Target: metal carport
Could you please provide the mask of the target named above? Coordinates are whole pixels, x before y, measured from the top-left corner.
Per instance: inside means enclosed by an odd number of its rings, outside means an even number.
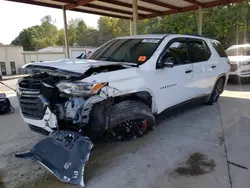
[[[62,9],[63,11],[64,24],[65,36],[66,56],[69,57],[69,51],[67,33],[67,27],[66,10],[70,10],[80,12],[112,17],[124,19],[127,19],[131,21],[131,26],[130,30],[131,35],[137,34],[137,24],[138,20],[179,13],[197,10],[198,12],[198,34],[202,35],[202,9],[244,1],[245,0],[9,0],[7,1],[17,2],[35,5],[48,7]]]

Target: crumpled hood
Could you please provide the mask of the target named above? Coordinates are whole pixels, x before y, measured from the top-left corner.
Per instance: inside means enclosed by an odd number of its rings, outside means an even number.
[[[76,59],[66,59],[64,60],[50,61],[42,62],[30,63],[23,66],[23,68],[28,68],[36,70],[43,70],[62,71],[75,73],[82,74],[86,72],[89,68],[96,67],[104,66],[115,65],[123,64],[123,62],[118,62],[102,61],[96,60]]]

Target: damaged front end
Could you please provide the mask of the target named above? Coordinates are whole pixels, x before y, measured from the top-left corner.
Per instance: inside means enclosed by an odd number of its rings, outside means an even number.
[[[15,154],[16,158],[23,158],[36,160],[44,166],[56,176],[60,181],[84,186],[84,167],[89,158],[90,152],[93,146],[92,141],[95,141],[94,137],[100,137],[106,128],[106,119],[104,118],[97,123],[91,120],[95,114],[104,117],[108,111],[109,106],[104,104],[109,103],[108,96],[108,90],[103,88],[109,88],[108,83],[88,83],[81,81],[85,78],[93,74],[95,75],[102,72],[102,68],[98,70],[94,69],[84,74],[78,75],[59,72],[53,72],[45,71],[20,79],[17,86],[17,95],[20,107],[21,115],[23,119],[29,126],[32,130],[49,136],[39,142],[28,152]],[[113,67],[112,70],[117,69]],[[94,105],[99,104],[98,107]]]
[[[90,152],[93,146],[92,142],[87,138],[76,132],[68,131],[54,131],[50,136],[39,142],[28,152],[16,154],[14,155],[18,158],[32,159],[37,161],[47,168],[51,172],[61,181],[64,182],[84,186],[84,170],[85,164],[89,158]]]
[[[107,83],[88,83],[79,81],[82,77],[67,77],[64,75],[56,75],[45,73],[39,73],[20,79],[18,83],[17,92],[18,99],[23,120],[27,123],[32,130],[43,134],[48,134],[56,130],[70,130],[78,132],[81,132],[81,130],[90,128],[89,122],[91,110],[94,104],[104,100],[107,98],[106,94],[102,91],[100,91],[101,88],[107,85]]]

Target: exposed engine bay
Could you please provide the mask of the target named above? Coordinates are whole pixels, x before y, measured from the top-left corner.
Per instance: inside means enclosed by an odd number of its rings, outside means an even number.
[[[55,129],[64,130],[69,130],[80,131],[85,128],[89,123],[90,115],[92,108],[93,104],[102,100],[105,99],[105,94],[100,97],[98,93],[82,95],[77,96],[76,94],[73,95],[62,92],[58,86],[59,83],[76,82],[89,76],[111,71],[120,70],[126,67],[119,65],[106,66],[102,67],[92,68],[88,70],[83,74],[78,76],[52,72],[39,72],[27,77],[25,77],[19,80],[17,90],[19,102],[21,109],[22,116],[25,118],[36,119],[41,121],[46,113],[46,108],[48,108],[54,116],[56,125]]]

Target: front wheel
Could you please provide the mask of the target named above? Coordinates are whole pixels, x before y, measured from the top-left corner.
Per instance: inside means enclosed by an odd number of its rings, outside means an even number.
[[[216,83],[214,88],[212,92],[209,96],[205,103],[205,104],[209,105],[213,105],[214,103],[218,101],[219,98],[221,93],[223,92],[225,79],[221,78],[219,78]]]
[[[151,111],[151,109],[145,104],[139,101],[127,100],[129,101],[123,101],[112,106],[109,122],[108,135],[115,139],[119,141],[123,141],[132,140],[142,136],[149,130],[153,130],[155,126],[155,118]]]

